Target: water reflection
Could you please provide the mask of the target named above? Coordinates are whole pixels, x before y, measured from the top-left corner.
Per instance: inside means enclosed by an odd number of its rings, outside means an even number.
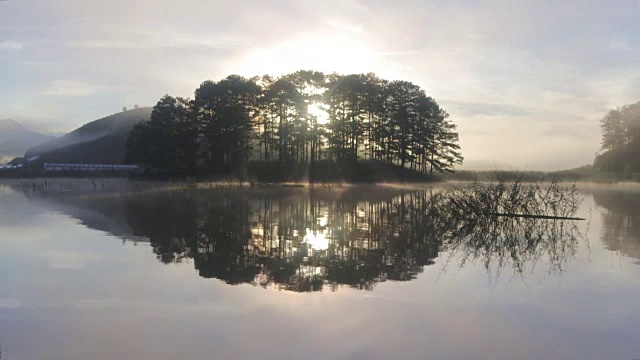
[[[221,279],[230,284],[251,283],[266,287],[272,285],[282,289],[297,291],[316,291],[328,288],[334,290],[341,284],[362,289],[371,289],[375,283],[387,280],[411,280],[438,255],[440,243],[433,232],[429,214],[411,210],[427,200],[424,194],[407,194],[376,202],[366,201],[350,195],[335,197],[330,194],[309,193],[259,194],[249,195],[237,192],[207,196],[175,194],[138,201],[127,201],[126,212],[129,224],[136,234],[148,237],[158,258],[165,263],[181,261],[186,258],[192,259],[201,276]]]
[[[549,265],[549,272],[561,272],[566,262],[575,254],[579,234],[574,221],[516,218],[467,216],[451,210],[444,196],[436,190],[407,191],[376,187],[354,187],[340,190],[325,189],[193,190],[94,196],[52,196],[53,205],[81,220],[87,226],[109,232],[126,240],[148,240],[158,259],[164,263],[192,261],[200,276],[220,279],[229,284],[245,283],[299,292],[335,290],[342,286],[370,290],[379,282],[413,280],[442,253],[446,252],[444,268],[478,262],[495,275],[508,266],[518,273],[540,261]]]
[[[618,252],[629,257],[640,259],[640,193],[628,191],[594,191],[593,194],[595,204],[606,209],[602,214],[603,225],[601,238],[607,249]]]

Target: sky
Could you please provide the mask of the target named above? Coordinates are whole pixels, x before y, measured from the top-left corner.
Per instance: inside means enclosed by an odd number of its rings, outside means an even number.
[[[306,1],[122,0],[100,1],[72,0],[0,0],[0,118],[14,118],[34,130],[55,133],[66,132],[90,121],[118,112],[125,106],[153,106],[163,94],[188,97],[203,80],[219,80],[229,75],[279,75],[305,69],[347,74],[374,72],[385,79],[410,81],[421,87],[450,114],[450,119],[457,125],[466,169],[502,169],[555,170],[590,164],[600,145],[599,121],[609,109],[640,101],[640,0],[497,1],[340,0]]]

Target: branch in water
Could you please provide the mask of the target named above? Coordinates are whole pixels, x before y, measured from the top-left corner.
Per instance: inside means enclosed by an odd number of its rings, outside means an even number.
[[[550,219],[573,220],[585,220],[587,219],[575,217],[552,216],[546,215],[539,215],[521,214],[499,213],[487,213],[485,212],[480,214],[485,215],[491,216],[510,217],[527,218],[546,219]]]

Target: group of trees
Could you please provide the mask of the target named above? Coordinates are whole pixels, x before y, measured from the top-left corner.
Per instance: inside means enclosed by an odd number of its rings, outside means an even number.
[[[629,105],[611,111],[601,120],[602,138],[602,153],[596,156],[595,162],[595,166],[601,170],[615,173],[627,176],[640,173],[640,102]]]
[[[312,165],[320,161],[334,161],[341,164],[366,159],[395,164],[427,173],[452,171],[453,167],[462,162],[456,127],[448,118],[448,114],[418,86],[409,82],[384,80],[371,73],[350,75],[328,74],[312,71],[299,71],[277,78],[266,76],[249,78],[233,75],[218,82],[205,81],[196,89],[194,99],[187,99],[166,95],[154,106],[150,121],[140,123],[133,128],[127,142],[127,161],[142,164],[148,169],[174,174],[186,174],[244,172],[250,160],[273,161]]]

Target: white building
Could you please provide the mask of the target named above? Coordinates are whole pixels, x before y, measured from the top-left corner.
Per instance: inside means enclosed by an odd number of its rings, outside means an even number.
[[[56,171],[79,172],[103,172],[107,171],[111,172],[118,171],[135,171],[139,170],[139,166],[135,165],[128,165],[106,164],[77,164],[55,163],[44,163],[44,171]]]

